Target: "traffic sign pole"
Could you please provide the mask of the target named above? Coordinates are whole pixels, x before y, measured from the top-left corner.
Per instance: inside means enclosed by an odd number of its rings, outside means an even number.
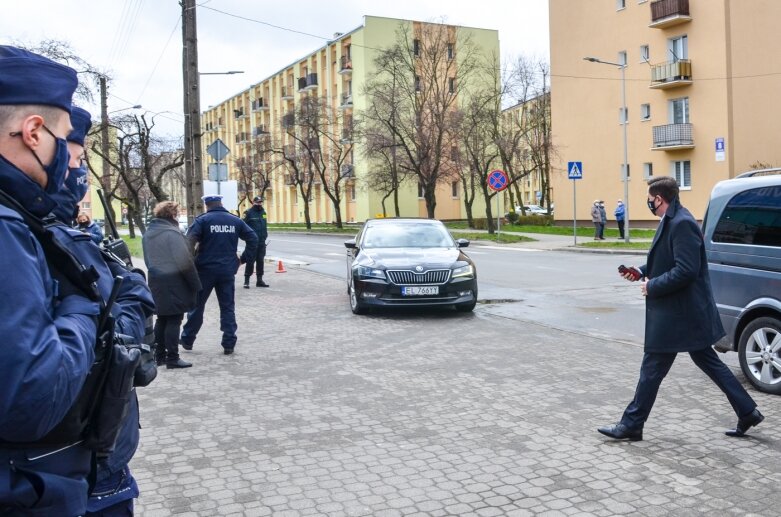
[[[577,246],[577,222],[576,199],[576,180],[582,179],[583,171],[582,162],[576,161],[568,162],[568,178],[573,181],[573,229],[574,245]]]
[[[497,207],[497,242],[499,241],[500,225],[500,218],[501,218],[498,193],[506,189],[509,183],[508,175],[503,171],[498,169],[490,172],[487,179],[488,187],[495,192]]]

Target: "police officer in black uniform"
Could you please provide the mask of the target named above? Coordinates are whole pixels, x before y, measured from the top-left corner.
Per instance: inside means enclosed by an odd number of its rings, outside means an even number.
[[[194,342],[203,322],[203,312],[212,290],[216,291],[220,309],[220,328],[223,334],[222,345],[225,356],[233,353],[237,339],[236,334],[237,326],[235,316],[235,276],[239,268],[240,264],[255,256],[258,238],[254,231],[238,217],[228,212],[222,205],[222,195],[203,196],[207,212],[197,217],[187,232],[187,236],[194,248],[196,255],[195,262],[203,289],[198,293],[198,307],[189,313],[180,338],[180,343],[185,350],[192,350]],[[246,242],[241,259],[236,255],[239,237]]]
[[[264,198],[260,196],[256,196],[253,200],[252,207],[246,211],[243,220],[254,230],[258,237],[258,245],[256,249],[256,254],[252,257],[248,257],[245,267],[244,278],[244,288],[249,288],[249,282],[253,273],[254,265],[256,268],[256,287],[270,287],[267,283],[263,281],[264,269],[264,260],[266,253],[266,241],[268,236],[267,223],[267,215],[263,205]]]

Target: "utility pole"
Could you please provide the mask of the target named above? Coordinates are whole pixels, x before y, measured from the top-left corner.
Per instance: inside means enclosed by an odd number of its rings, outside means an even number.
[[[109,214],[105,214],[105,219],[112,218],[112,220],[116,220],[112,205],[112,195],[110,165],[109,160],[109,125],[107,101],[107,85],[105,76],[100,76],[99,81],[101,101],[101,146],[102,160],[101,187],[106,197],[107,202],[105,207],[113,213]]]
[[[195,216],[203,213],[203,206],[201,202],[203,191],[202,154],[200,114],[200,95],[198,63],[196,14],[196,5],[195,0],[182,0],[183,68],[183,96],[185,121],[184,128],[185,187],[188,221],[191,224]]]

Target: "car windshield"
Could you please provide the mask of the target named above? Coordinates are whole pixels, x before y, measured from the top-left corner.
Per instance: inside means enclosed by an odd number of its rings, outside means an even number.
[[[407,224],[380,224],[367,227],[362,241],[363,248],[397,248],[412,247],[419,248],[442,247],[455,247],[454,241],[444,226],[431,224],[409,223]]]

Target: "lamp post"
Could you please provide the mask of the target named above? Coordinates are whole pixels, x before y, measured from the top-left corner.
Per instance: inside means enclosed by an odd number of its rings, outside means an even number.
[[[628,159],[627,136],[627,126],[628,122],[626,100],[626,87],[625,76],[626,62],[624,64],[606,61],[593,57],[584,57],[583,59],[590,62],[603,64],[618,67],[621,72],[623,132],[623,165],[622,178],[624,185],[624,205],[625,209],[624,222],[625,243],[630,243],[629,230],[629,204],[628,183],[629,179],[628,174]]]

